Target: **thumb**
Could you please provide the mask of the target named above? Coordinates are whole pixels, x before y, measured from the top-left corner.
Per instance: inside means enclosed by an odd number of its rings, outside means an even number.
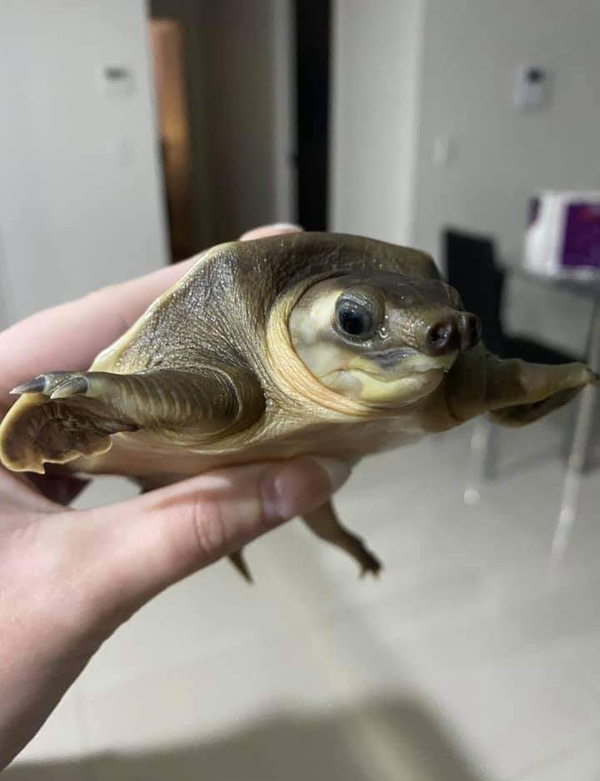
[[[86,579],[92,582],[92,620],[114,620],[115,626],[159,592],[188,575],[237,550],[248,542],[289,519],[308,512],[324,503],[347,479],[351,469],[345,464],[325,458],[303,457],[291,461],[259,464],[212,472],[111,506],[84,512],[93,516],[78,528],[85,531],[87,555],[78,545],[78,558]]]

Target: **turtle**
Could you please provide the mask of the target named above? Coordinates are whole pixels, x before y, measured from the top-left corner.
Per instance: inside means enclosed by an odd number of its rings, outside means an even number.
[[[296,232],[247,241],[227,242],[203,252],[181,280],[157,299],[130,329],[98,355],[87,371],[47,372],[14,388],[19,397],[0,425],[0,461],[10,470],[43,473],[47,463],[84,475],[113,474],[129,476],[144,492],[222,466],[314,454],[341,459],[353,465],[369,454],[414,442],[425,435],[447,431],[485,412],[507,427],[528,424],[557,409],[598,379],[585,364],[539,365],[516,359],[503,360],[486,350],[478,316],[464,310],[459,293],[444,281],[429,253],[362,236],[325,232]],[[331,501],[305,516],[308,527],[320,538],[348,552],[363,572],[377,574],[382,564],[361,538],[341,525]],[[240,572],[251,578],[241,550],[230,558]]]

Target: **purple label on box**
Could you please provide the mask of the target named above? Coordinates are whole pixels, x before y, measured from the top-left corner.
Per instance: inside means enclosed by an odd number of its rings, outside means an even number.
[[[561,261],[563,266],[573,267],[586,266],[600,267],[600,204],[574,203],[569,206],[567,211],[563,249]]]

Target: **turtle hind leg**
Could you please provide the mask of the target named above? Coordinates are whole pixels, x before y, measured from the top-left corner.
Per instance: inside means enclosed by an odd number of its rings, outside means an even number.
[[[253,577],[245,559],[243,548],[229,555],[229,559],[231,563],[248,584],[253,584],[254,582]]]
[[[367,548],[361,539],[344,528],[338,519],[332,503],[329,501],[304,516],[303,519],[310,529],[320,538],[340,548],[350,555],[359,564],[361,577],[368,573],[377,576],[382,567],[380,562]]]

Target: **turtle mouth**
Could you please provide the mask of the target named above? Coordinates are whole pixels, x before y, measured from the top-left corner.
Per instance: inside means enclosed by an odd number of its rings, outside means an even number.
[[[449,360],[441,361],[435,359],[417,360],[424,356],[418,355],[411,358],[412,366],[403,366],[400,370],[384,371],[375,364],[369,364],[365,358],[359,367],[354,362],[346,367],[331,371],[321,377],[321,382],[331,389],[372,407],[381,408],[393,408],[402,407],[415,402],[434,391],[443,380]]]
[[[350,361],[347,367],[348,370],[363,373],[375,378],[380,382],[392,382],[416,374],[423,374],[431,372],[449,372],[458,354],[458,350],[439,356],[432,356],[426,355],[413,348],[401,347],[371,353],[356,358]]]
[[[368,354],[368,359],[384,370],[395,368],[401,362],[419,355],[418,351],[409,347],[400,347],[373,351]]]

